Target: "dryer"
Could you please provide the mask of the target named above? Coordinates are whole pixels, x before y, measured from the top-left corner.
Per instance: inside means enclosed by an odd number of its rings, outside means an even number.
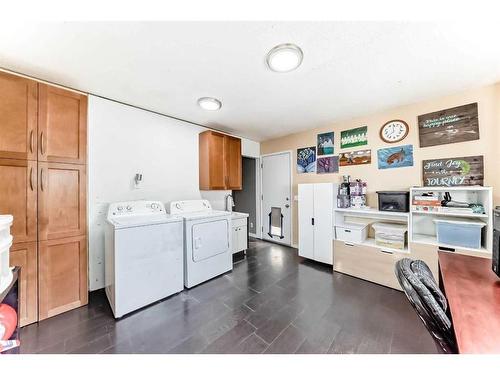
[[[170,214],[182,217],[184,222],[184,285],[188,288],[192,287],[226,272],[231,271],[233,267],[231,245],[231,212],[225,211],[213,210],[208,200],[189,200],[187,201],[175,201],[170,203]]]
[[[144,201],[113,202],[109,206],[105,231],[105,291],[115,317],[117,318],[183,290],[183,223],[181,217],[173,217],[167,214],[163,203],[156,201]]]

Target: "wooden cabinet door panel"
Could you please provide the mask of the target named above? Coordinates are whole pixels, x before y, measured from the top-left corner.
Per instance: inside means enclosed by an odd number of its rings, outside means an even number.
[[[11,233],[14,238],[14,243],[28,242],[37,240],[37,165],[36,161],[8,159],[0,159],[0,214],[9,214],[13,215],[14,219],[11,229]]]
[[[209,169],[210,185],[211,189],[225,189],[225,166],[224,155],[225,139],[224,135],[217,133],[212,132],[209,139]]]
[[[39,174],[38,194],[39,198],[39,213],[38,217],[39,223],[39,240],[48,240],[82,235],[86,234],[86,167],[82,165],[38,162]]]
[[[87,97],[70,91],[46,85],[40,84],[39,89],[38,137],[39,139],[38,160],[43,161],[69,163],[84,164],[86,159],[86,138],[87,116]]]
[[[225,138],[225,146],[224,148],[225,152],[226,174],[226,181],[225,185],[227,190],[242,190],[242,166],[241,143],[241,139],[233,137],[227,136]]]
[[[54,240],[44,241],[39,241],[39,319],[42,320],[64,312],[81,306],[87,304],[88,300],[87,273],[87,245],[85,236],[74,237]]]
[[[36,144],[37,120],[37,101],[38,89],[37,82],[6,73],[0,72],[0,158],[7,158],[37,160]]]
[[[21,267],[19,284],[20,292],[19,299],[20,297],[20,326],[24,326],[32,323],[38,321],[38,278],[37,273],[38,269],[37,264],[37,242],[27,242],[13,245],[10,250],[10,266],[17,266]]]

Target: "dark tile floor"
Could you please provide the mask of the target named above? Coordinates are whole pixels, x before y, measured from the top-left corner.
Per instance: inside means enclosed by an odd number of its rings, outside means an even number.
[[[333,273],[330,267],[300,258],[296,250],[262,241],[251,241],[246,258],[235,264],[232,272],[180,293],[119,320],[113,318],[104,293],[100,291],[91,293],[89,305],[24,328],[21,332],[22,353],[435,353],[436,349],[431,338],[401,292],[338,273]]]

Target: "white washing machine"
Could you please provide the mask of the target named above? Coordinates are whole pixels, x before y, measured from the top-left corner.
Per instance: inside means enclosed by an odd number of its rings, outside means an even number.
[[[170,214],[179,216],[184,219],[184,285],[189,288],[229,271],[233,268],[231,245],[231,213],[226,211],[212,210],[210,203],[206,200],[190,200],[188,201],[175,201],[170,203]]]
[[[126,314],[183,290],[183,223],[181,218],[172,216],[167,214],[163,203],[156,201],[131,201],[110,204],[107,216],[107,224],[105,230],[105,291],[116,319]]]

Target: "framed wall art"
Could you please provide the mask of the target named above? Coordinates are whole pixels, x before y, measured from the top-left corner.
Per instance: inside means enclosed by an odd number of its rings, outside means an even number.
[[[367,145],[368,142],[367,137],[367,126],[363,126],[358,128],[347,130],[341,132],[341,138],[340,142],[341,144],[341,148],[346,148]]]
[[[401,146],[380,149],[377,151],[378,161],[378,169],[386,169],[404,167],[413,166],[414,162],[413,155],[413,145],[405,145]]]
[[[425,160],[423,162],[423,182],[424,186],[460,186],[483,185],[484,179],[484,160],[483,156],[473,156],[471,157],[460,157]]]
[[[479,139],[478,107],[477,103],[473,103],[430,113],[418,117],[420,147],[427,147],[445,144],[469,141]]]
[[[371,150],[360,150],[358,151],[344,152],[339,154],[339,165],[342,166],[360,165],[365,164],[371,164]]]
[[[320,156],[329,155],[333,155],[334,151],[334,132],[330,132],[326,133],[322,133],[317,135],[317,151],[318,157]]]
[[[309,147],[301,148],[297,149],[297,173],[301,174],[302,173],[312,173],[316,172],[316,146],[311,146],[313,147]]]

